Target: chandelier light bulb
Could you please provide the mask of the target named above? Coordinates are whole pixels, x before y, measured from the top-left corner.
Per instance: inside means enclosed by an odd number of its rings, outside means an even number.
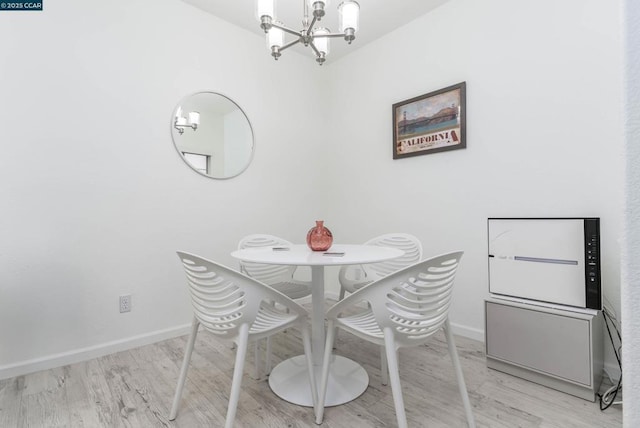
[[[261,23],[261,27],[265,32],[268,31],[271,26],[271,22],[275,19],[275,0],[256,0],[256,16],[257,20]]]
[[[343,2],[338,6],[339,18],[339,26],[340,32],[345,33],[353,33],[357,32],[359,28],[359,5],[356,1],[348,0]],[[354,37],[350,40],[346,40],[350,42]]]
[[[266,36],[267,44],[267,48],[271,51],[271,55],[277,60],[281,56],[280,49],[284,43],[284,31],[279,28],[271,27],[268,31]],[[277,21],[273,24],[279,25],[283,24]]]
[[[317,28],[313,30],[313,43],[317,51],[316,61],[321,65],[325,62],[326,56],[329,52],[329,37],[327,37],[331,32],[326,28]]]
[[[275,46],[279,48],[284,44],[284,31],[275,27],[271,27],[267,33],[267,48],[270,50]],[[281,25],[283,24],[277,21],[274,24]]]
[[[330,31],[326,28],[317,28],[313,30],[313,34],[314,38],[313,41],[318,51],[325,54],[325,55],[329,53],[329,37],[321,37],[326,36],[330,34]]]

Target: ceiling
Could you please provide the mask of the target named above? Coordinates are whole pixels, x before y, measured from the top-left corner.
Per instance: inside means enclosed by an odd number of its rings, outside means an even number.
[[[353,43],[350,47],[344,40],[337,38],[331,40],[330,52],[326,59],[328,63],[402,26],[412,20],[428,12],[450,0],[358,0],[360,7],[360,28]],[[255,16],[255,0],[182,0],[185,2],[234,24],[264,37],[264,33]],[[277,19],[281,21],[287,26],[296,30],[302,28],[303,0],[276,0],[276,9]],[[338,32],[337,6],[342,0],[332,0],[326,8],[326,14],[320,25],[326,27],[333,31]],[[292,48],[306,55],[311,59],[315,58],[310,48],[301,45],[297,45]],[[292,36],[286,35],[285,42],[293,40]],[[265,43],[265,55],[269,55]]]

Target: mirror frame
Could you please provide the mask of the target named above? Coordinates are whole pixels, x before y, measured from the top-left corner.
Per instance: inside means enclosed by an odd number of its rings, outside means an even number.
[[[210,179],[221,180],[227,180],[238,176],[247,170],[250,164],[252,163],[255,151],[255,133],[252,124],[244,110],[231,98],[219,92],[211,91],[196,91],[181,98],[175,107],[172,112],[170,123],[170,132],[173,145],[182,161],[189,167],[189,169],[200,175]],[[251,134],[251,152],[245,166],[240,170],[236,174],[222,177],[215,176],[206,174],[199,171],[187,161],[179,147],[174,134],[176,131],[174,125],[177,111],[185,102],[192,97],[201,94],[208,94],[222,97],[234,105],[243,115],[249,127]]]

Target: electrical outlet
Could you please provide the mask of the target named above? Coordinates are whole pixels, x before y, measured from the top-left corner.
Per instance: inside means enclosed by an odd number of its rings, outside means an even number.
[[[120,313],[129,312],[131,311],[131,295],[121,295],[119,298],[119,303]]]

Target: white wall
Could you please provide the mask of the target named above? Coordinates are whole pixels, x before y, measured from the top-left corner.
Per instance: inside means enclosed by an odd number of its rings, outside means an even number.
[[[382,231],[401,231],[415,234],[422,240],[426,256],[463,248],[465,255],[457,286],[451,321],[462,331],[481,339],[484,328],[482,300],[487,296],[487,217],[601,216],[604,293],[620,313],[619,273],[623,191],[622,84],[622,65],[620,2],[600,0],[549,0],[527,3],[504,0],[453,0],[377,41],[362,48],[328,67],[331,89],[328,122],[332,124],[328,143],[334,172],[328,176],[333,209],[329,226],[341,240],[359,242]],[[463,81],[467,82],[467,149],[392,160],[392,104]]]
[[[0,162],[0,237],[0,378],[18,373],[60,353],[60,361],[98,354],[103,350],[176,334],[189,319],[188,300],[174,250],[187,249],[234,266],[229,254],[243,234],[271,232],[300,243],[315,219],[324,219],[338,242],[361,242],[384,231],[405,231],[419,236],[428,255],[460,247],[466,251],[451,319],[461,332],[482,339],[482,299],[487,295],[486,218],[492,216],[601,216],[605,294],[619,312],[619,272],[623,177],[621,49],[619,2],[606,0],[523,3],[504,0],[453,0],[387,36],[319,69],[314,61],[290,51],[276,63],[269,56],[262,39],[178,1],[116,0],[107,3],[68,0],[50,5],[40,14],[0,14],[0,80],[0,140],[6,142]],[[247,112],[256,136],[256,151],[251,167],[233,180],[211,181],[190,170],[176,154],[170,139],[170,114],[181,97],[199,90],[218,91],[232,98]],[[391,104],[461,81],[467,81],[468,149],[393,161],[391,157]],[[133,294],[133,312],[121,316],[117,311],[118,294]]]
[[[0,138],[3,148],[0,164],[0,378],[49,364],[53,355],[68,363],[67,353],[87,357],[115,347],[178,333],[191,318],[186,287],[175,251],[184,248],[235,266],[229,255],[244,234],[261,232],[272,233],[300,242],[316,217],[308,192],[319,185],[321,169],[315,167],[320,139],[312,134],[312,118],[320,113],[317,103],[298,103],[301,92],[310,100],[322,94],[310,81],[319,70],[313,61],[292,52],[275,64],[264,46],[264,40],[179,1],[117,0],[105,2],[69,0],[46,3],[45,11],[0,13]],[[251,167],[236,179],[219,181],[207,179],[192,171],[178,156],[171,141],[170,126],[172,111],[183,96],[203,89],[225,94],[239,104],[253,123],[257,146]],[[118,295],[132,294],[132,313],[118,314]],[[297,72],[282,72],[286,66]]]
[[[626,56],[625,79],[626,98],[625,102],[626,114],[625,118],[626,142],[626,200],[625,243],[623,255],[622,307],[623,362],[624,373],[623,396],[626,404],[623,408],[624,426],[629,428],[640,426],[640,406],[633,404],[640,402],[640,344],[640,310],[640,238],[640,91],[640,29],[640,4],[635,0],[625,0],[625,52]]]

